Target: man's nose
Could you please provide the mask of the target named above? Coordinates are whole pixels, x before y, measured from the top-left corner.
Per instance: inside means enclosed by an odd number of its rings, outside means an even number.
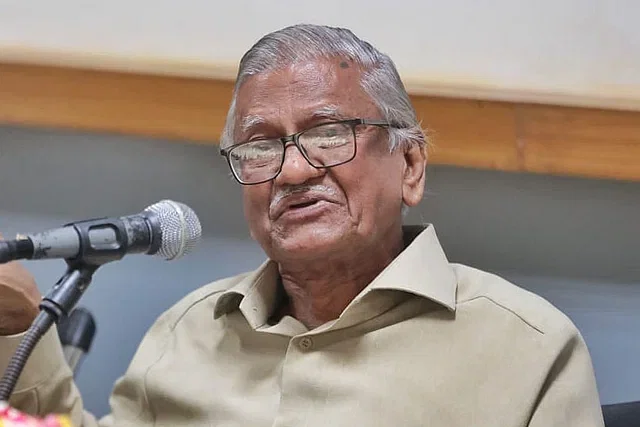
[[[284,160],[280,174],[276,178],[276,183],[292,185],[301,184],[313,178],[323,175],[325,172],[324,168],[315,168],[305,158],[298,147],[293,144],[288,144],[285,149]]]

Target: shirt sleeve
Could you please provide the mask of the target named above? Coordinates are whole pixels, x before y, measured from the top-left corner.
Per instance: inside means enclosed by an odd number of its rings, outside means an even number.
[[[591,359],[586,345],[578,331],[574,330],[567,338],[562,340],[564,344],[560,349],[549,372],[530,421],[529,427],[605,427]]]
[[[118,425],[129,425],[144,426],[153,424],[153,417],[150,412],[144,384],[148,370],[164,352],[166,339],[169,330],[166,316],[161,316],[144,337],[125,375],[117,381],[110,398],[111,413],[100,420],[84,409],[81,395],[73,380],[73,374],[65,359],[55,325],[44,335],[33,351],[20,377],[9,403],[13,407],[28,414],[41,417],[51,414],[63,414],[70,417],[74,427],[110,427]],[[10,336],[0,336],[0,371],[4,372],[12,356],[25,334]]]
[[[155,415],[147,393],[147,383],[149,371],[165,354],[169,346],[176,323],[190,307],[226,288],[234,281],[240,280],[244,275],[240,275],[233,278],[216,282],[198,289],[159,316],[145,335],[124,375],[116,382],[110,397],[110,414],[99,420],[84,409],[81,395],[73,380],[73,374],[65,359],[55,325],[44,335],[35,348],[24,369],[9,404],[20,411],[34,416],[43,417],[49,414],[62,414],[70,416],[74,427],[99,427],[130,426],[143,427],[155,425]],[[24,334],[9,336],[0,336],[0,372],[4,371]]]
[[[92,414],[83,412],[82,401],[80,395],[73,381],[73,374],[66,362],[58,336],[55,324],[41,339],[34,349],[23,370],[9,402],[11,406],[23,412],[39,417],[43,417],[49,414],[63,414],[71,416],[74,426],[87,427],[99,426]],[[10,360],[26,333],[0,337],[0,371],[4,372]]]

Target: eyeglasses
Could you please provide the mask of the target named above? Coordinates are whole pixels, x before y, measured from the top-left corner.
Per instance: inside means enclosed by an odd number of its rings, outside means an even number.
[[[243,185],[251,185],[263,183],[276,178],[281,171],[284,163],[286,148],[291,142],[295,145],[309,164],[318,169],[337,166],[351,161],[356,156],[356,127],[361,126],[395,127],[384,121],[361,119],[352,119],[320,124],[286,137],[255,140],[237,144],[219,151],[225,157],[236,180]]]

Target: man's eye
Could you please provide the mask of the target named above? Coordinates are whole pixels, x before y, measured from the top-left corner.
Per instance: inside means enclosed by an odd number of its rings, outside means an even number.
[[[238,161],[259,160],[268,160],[278,156],[280,150],[271,143],[260,142],[256,142],[239,147],[232,152],[232,154]]]
[[[322,129],[318,136],[326,138],[331,138],[335,137],[340,134],[337,129],[333,128],[329,128],[327,129]]]
[[[350,143],[350,141],[352,138],[349,133],[345,133],[343,129],[330,128],[324,129],[314,135],[307,136],[307,141],[313,145],[320,148],[330,148],[339,146]]]
[[[319,138],[315,141],[315,145],[320,148],[332,148],[341,146],[350,143],[349,139],[344,137],[343,135],[336,135],[332,136],[328,136]]]

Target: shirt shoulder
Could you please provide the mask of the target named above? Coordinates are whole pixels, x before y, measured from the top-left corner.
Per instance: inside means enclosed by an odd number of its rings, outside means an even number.
[[[546,299],[511,282],[497,275],[464,265],[458,264],[451,264],[457,278],[458,285],[456,305],[461,308],[473,301],[484,298],[495,310],[505,310],[532,329],[543,335],[573,335],[577,334],[577,329],[568,316]]]

